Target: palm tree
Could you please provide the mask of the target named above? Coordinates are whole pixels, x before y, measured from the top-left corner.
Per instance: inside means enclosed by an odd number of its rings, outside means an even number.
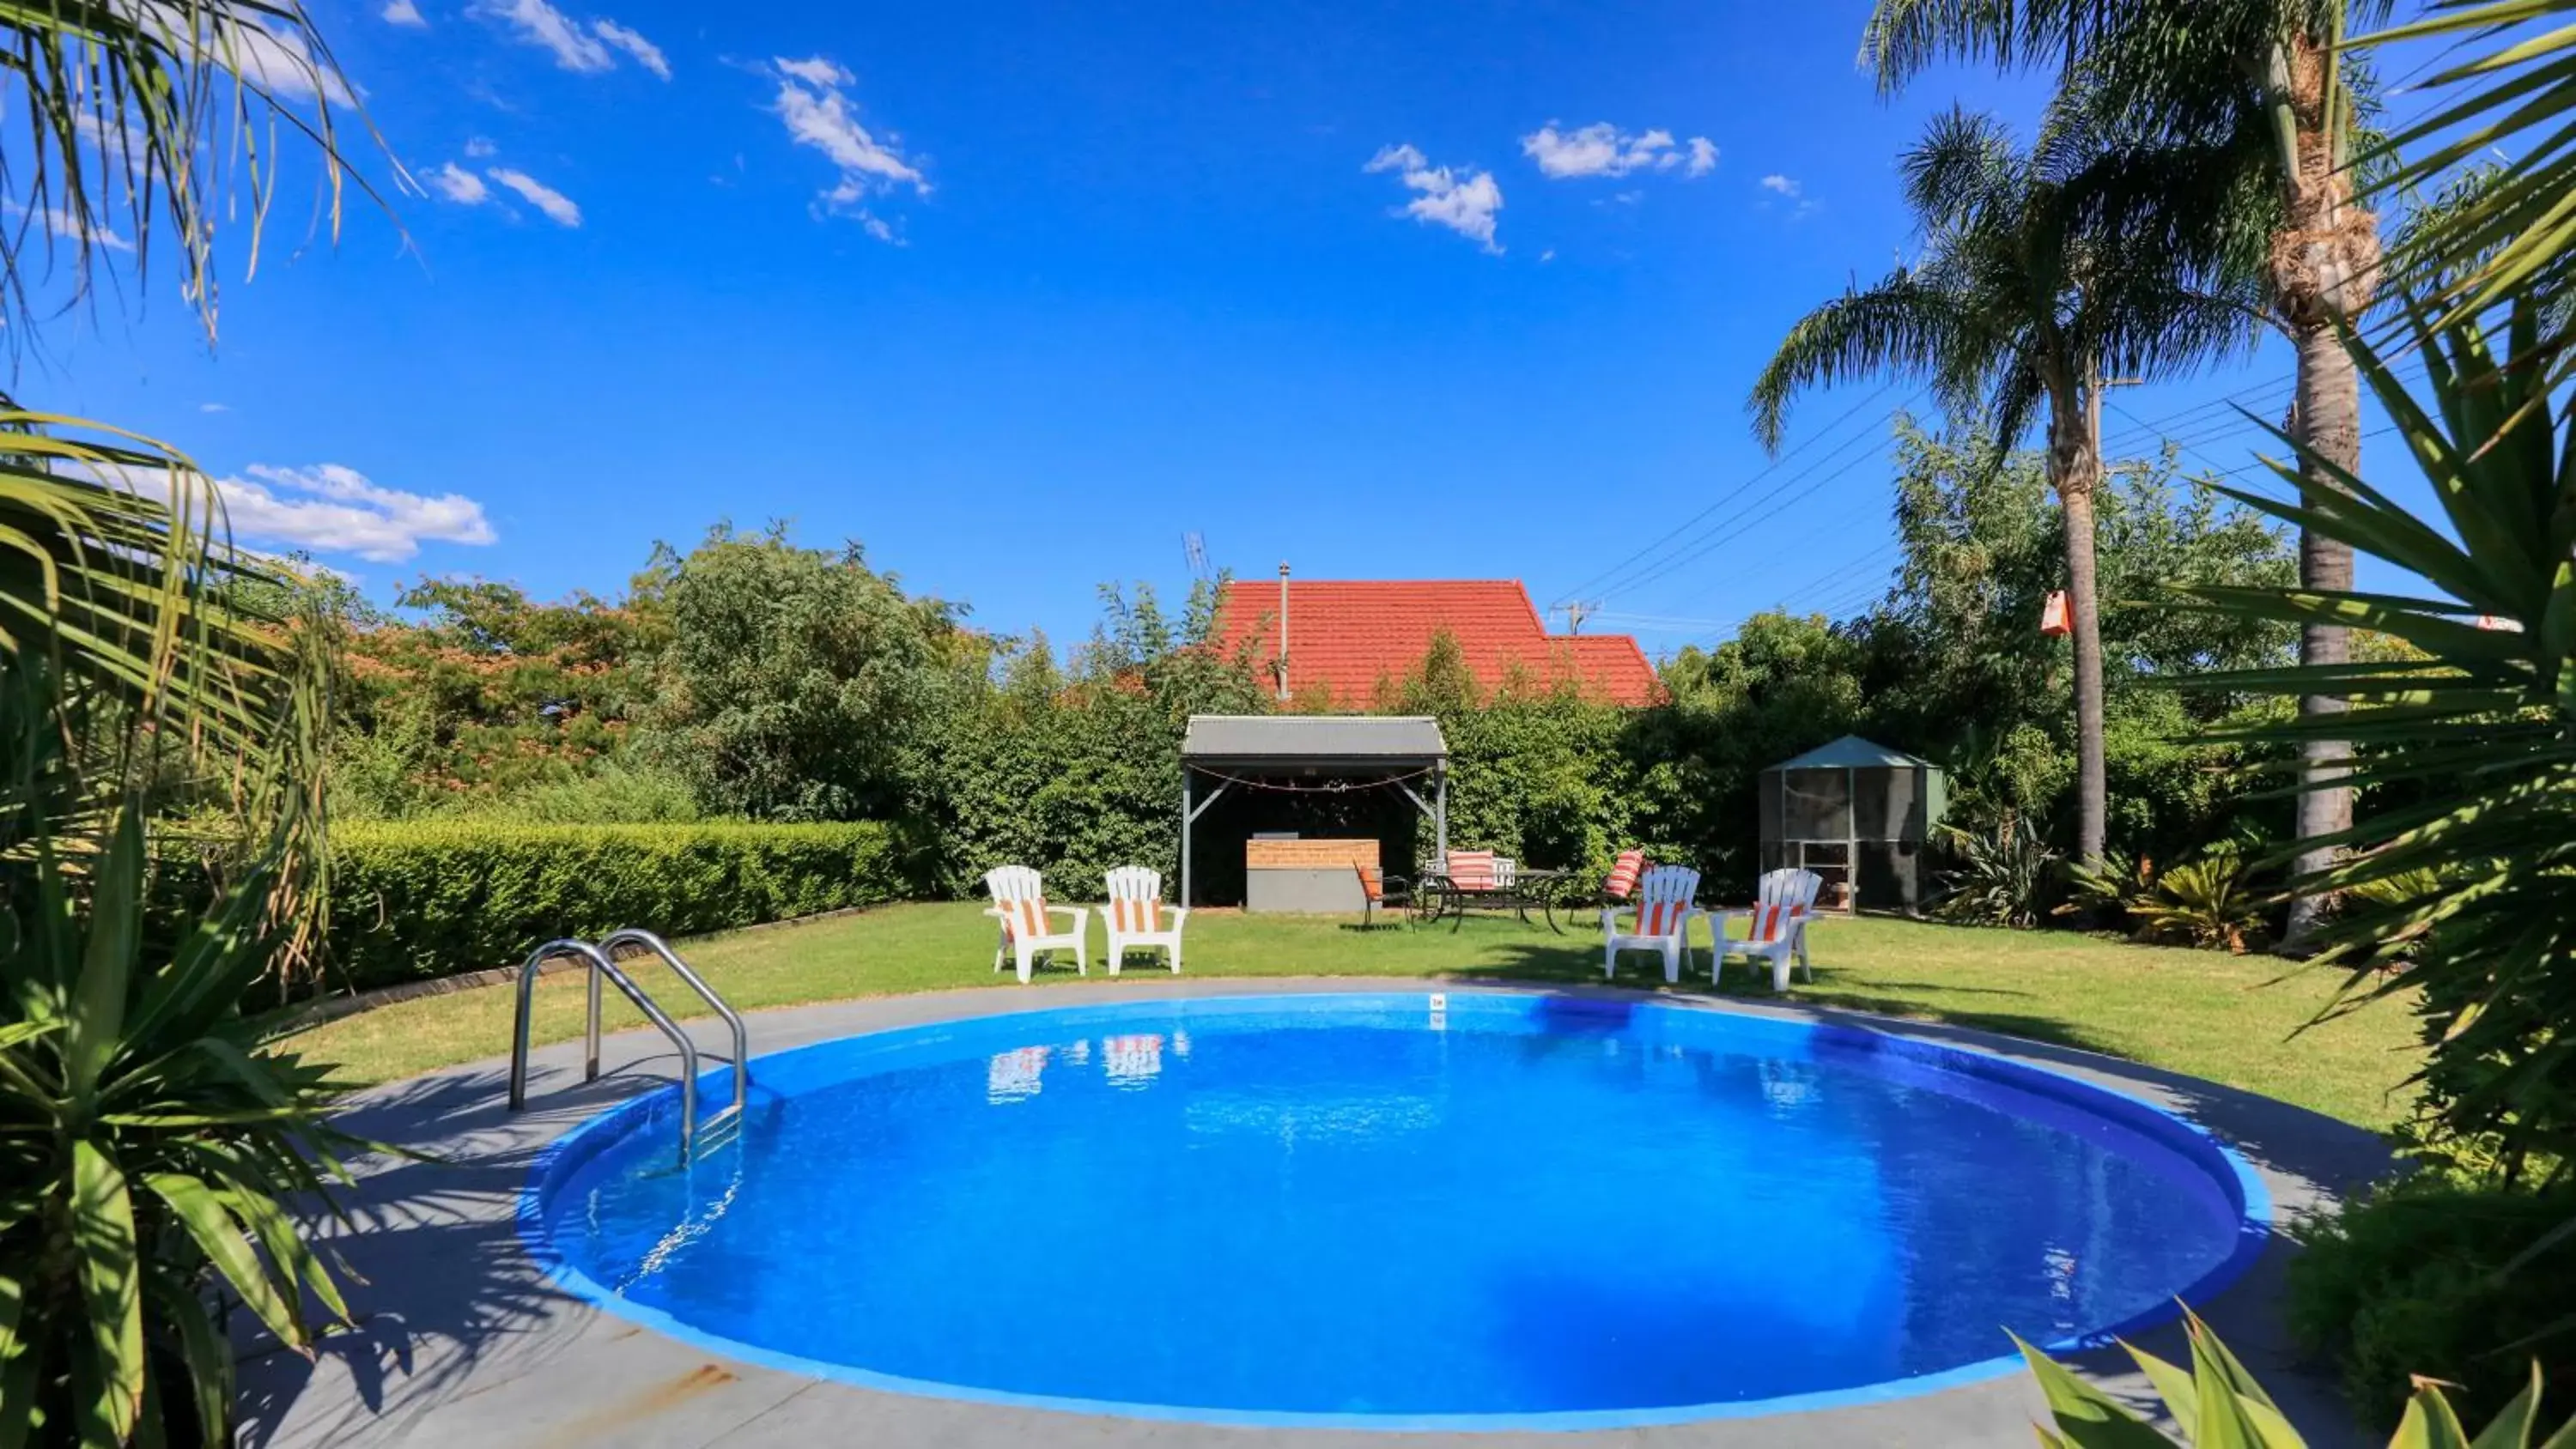
[[[22,405],[16,386],[0,385],[0,657],[23,666],[0,673],[10,689],[45,688],[80,719],[67,769],[87,783],[81,798],[45,802],[46,829],[93,837],[142,775],[177,768],[204,781],[241,816],[246,840],[278,820],[300,822],[277,877],[276,910],[306,923],[320,865],[318,654],[279,626],[275,569],[230,547],[217,489],[181,451],[147,437]],[[98,273],[113,265],[139,290],[170,268],[211,343],[217,330],[219,246],[239,241],[248,276],[287,160],[311,164],[335,237],[348,188],[375,194],[345,163],[338,142],[355,93],[296,0],[88,0],[0,11],[0,60],[21,110],[0,155],[0,334],[20,361],[61,312],[86,313]],[[0,805],[16,811],[30,804],[0,785]],[[285,955],[299,961],[309,942],[297,931]]]
[[[230,1443],[231,1346],[210,1305],[229,1296],[290,1347],[311,1351],[310,1299],[341,1320],[347,1311],[284,1204],[322,1187],[343,1139],[324,1123],[336,1092],[326,1074],[277,1049],[240,1009],[251,988],[309,947],[322,875],[321,755],[328,633],[290,618],[291,581],[229,546],[217,490],[180,452],[120,430],[25,408],[0,388],[0,938],[0,1352],[0,1443]],[[0,333],[20,359],[60,306],[79,307],[110,260],[138,285],[173,253],[183,293],[213,338],[217,241],[244,234],[252,263],[288,135],[310,143],[337,230],[344,173],[332,113],[353,94],[293,0],[59,0],[0,9],[0,60],[17,113],[0,141]],[[234,869],[214,909],[187,929],[147,928],[146,882],[161,871],[146,825],[171,805],[228,805],[237,817]]]
[[[97,270],[118,259],[140,287],[174,250],[181,291],[212,341],[216,328],[218,243],[239,235],[249,272],[280,175],[281,134],[309,140],[335,235],[350,178],[336,141],[336,116],[353,92],[295,0],[130,0],[12,7],[0,13],[0,61],[23,108],[0,160],[0,334],[20,357],[58,312],[88,304]],[[177,449],[113,428],[21,407],[15,387],[0,386],[0,652],[45,654],[59,685],[121,699],[135,727],[165,729],[230,750],[250,742],[271,652],[224,603],[244,575],[245,561],[225,544],[219,499],[206,477]]]
[[[1890,92],[1944,55],[2065,68],[2074,97],[2103,123],[2168,150],[2168,183],[2128,213],[2128,226],[2212,241],[2204,261],[2260,272],[2295,349],[2297,374],[2292,432],[2301,445],[2303,493],[2312,502],[2336,491],[2336,474],[2359,469],[2359,378],[2341,335],[2370,303],[2381,261],[2377,219],[2355,201],[2351,163],[2364,146],[2341,56],[2348,22],[2384,16],[2388,0],[2049,0],[1964,4],[1954,0],[1880,0],[1863,36],[1862,57]],[[2350,749],[2340,740],[2316,737],[2303,745],[2298,830],[2303,844],[2350,828],[2353,796],[2342,782]],[[2313,590],[2350,590],[2354,562],[2349,546],[2309,528],[2301,534],[2301,586]],[[2350,658],[2345,627],[2313,621],[2302,629],[2301,658],[2328,667]],[[2315,927],[2322,900],[2302,895],[2293,902],[2289,939],[2300,941]],[[2300,712],[2311,717],[2339,714],[2346,706],[2340,696],[2303,696]],[[2299,865],[2304,875],[2332,864],[2331,848],[2305,844]]]
[[[1955,110],[1936,119],[1903,159],[1907,197],[1925,244],[1922,260],[1823,305],[1796,323],[1751,390],[1755,431],[1767,448],[1778,448],[1789,399],[1801,388],[1883,371],[1924,378],[1953,414],[1978,416],[2009,446],[2045,416],[2048,477],[2062,504],[2074,641],[2079,768],[2079,856],[2097,862],[2106,846],[2107,790],[2103,734],[2103,671],[2096,594],[2094,496],[2104,471],[2099,449],[2101,390],[2108,375],[2169,376],[2251,336],[2242,302],[2186,286],[2155,237],[2131,238],[2087,227],[2091,198],[2116,179],[2084,135],[2061,129],[2027,152],[1992,117]]]

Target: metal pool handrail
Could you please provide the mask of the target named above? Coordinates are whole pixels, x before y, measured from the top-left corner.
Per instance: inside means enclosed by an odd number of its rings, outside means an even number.
[[[510,1110],[524,1109],[534,985],[543,962],[558,955],[577,955],[587,960],[590,969],[588,1050],[584,1081],[594,1080],[598,1074],[598,1029],[600,1014],[599,978],[604,974],[641,1013],[675,1045],[681,1057],[681,1157],[689,1157],[696,1135],[696,1093],[699,1064],[697,1048],[684,1031],[597,945],[566,937],[539,946],[523,964],[520,975],[509,1084]]]
[[[732,1113],[739,1114],[746,1104],[748,1080],[748,1039],[746,1026],[740,1015],[657,934],[638,928],[625,928],[610,934],[598,943],[599,950],[613,960],[620,945],[638,945],[653,953],[725,1021],[731,1033],[733,1074]],[[594,1064],[598,1055],[599,1020],[597,983],[594,977],[591,993],[592,1002],[587,1043]],[[711,1131],[722,1122],[721,1116],[708,1124]]]

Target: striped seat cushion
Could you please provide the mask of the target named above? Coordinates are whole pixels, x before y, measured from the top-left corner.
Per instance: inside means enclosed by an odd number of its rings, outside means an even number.
[[[1367,866],[1354,863],[1354,867],[1365,899],[1371,903],[1382,902],[1384,898],[1384,887],[1381,873]]]
[[[1642,849],[1632,849],[1619,854],[1603,886],[1604,893],[1613,900],[1626,901],[1633,892],[1641,875],[1647,866],[1646,855]]]
[[[1495,887],[1496,853],[1492,851],[1466,851],[1452,850],[1447,857],[1447,873],[1452,884],[1461,890],[1489,890]]]
[[[1800,906],[1769,904],[1756,907],[1752,915],[1747,941],[1752,944],[1770,944],[1779,941],[1787,930],[1807,912]]]
[[[1159,900],[1151,897],[1115,898],[1110,904],[1110,923],[1112,928],[1123,934],[1153,933],[1158,929]]]
[[[1689,902],[1679,900],[1644,901],[1636,907],[1634,935],[1648,937],[1662,937],[1677,933],[1690,908]]]
[[[998,902],[1007,929],[1016,937],[1033,937],[1048,934],[1048,913],[1042,897],[1023,897]]]

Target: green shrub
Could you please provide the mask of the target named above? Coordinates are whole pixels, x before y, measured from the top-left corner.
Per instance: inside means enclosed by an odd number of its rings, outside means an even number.
[[[2460,1385],[2457,1397],[2472,1417],[2495,1412],[2527,1383],[2531,1357],[2537,1356],[2554,1398],[2576,1390],[2576,1238],[2566,1238],[2518,1263],[2548,1232],[2576,1215],[2576,1186],[2539,1193],[2476,1185],[2427,1173],[2379,1191],[2299,1233],[2307,1248],[2289,1267],[2288,1308],[2292,1331],[2307,1347],[2335,1362],[2353,1401],[2376,1422],[2394,1422],[2405,1402],[2410,1373]]]
[[[2033,928],[2050,910],[2060,859],[2029,827],[2007,814],[1991,831],[1981,834],[1943,826],[1941,835],[1951,849],[1955,864],[1944,876],[1945,896],[1934,908],[1937,917],[1955,922]]]
[[[2223,949],[2242,954],[2262,933],[2270,898],[2254,889],[2251,870],[2240,847],[2231,841],[2221,841],[2195,859],[2163,873],[2150,896],[2132,903],[2129,910],[2141,940],[2182,942],[2205,949]]]
[[[544,940],[566,935],[590,937],[631,925],[675,936],[894,900],[916,892],[892,831],[882,824],[553,826],[463,822],[348,825],[334,831],[330,947],[337,981],[362,989],[514,963]]]
[[[2189,1365],[2163,1360],[2133,1345],[2122,1344],[2155,1391],[2182,1444],[2198,1449],[2304,1449],[2306,1440],[2261,1385],[2202,1319],[2185,1309]],[[2576,1419],[2548,1434],[2542,1408],[2548,1384],[2536,1363],[2526,1370],[2513,1397],[2484,1427],[2471,1432],[2448,1385],[2426,1376],[2397,1391],[2404,1406],[2388,1449],[2535,1449],[2564,1449],[2576,1440]],[[2013,1340],[2037,1379],[2048,1404],[2053,1424],[2037,1429],[2042,1449],[2164,1449],[2176,1442],[2128,1402],[2061,1365],[2016,1336]]]
[[[695,823],[703,817],[690,781],[673,771],[611,760],[578,777],[530,787],[507,798],[476,801],[475,807],[443,816],[447,819],[535,824],[594,825]]]

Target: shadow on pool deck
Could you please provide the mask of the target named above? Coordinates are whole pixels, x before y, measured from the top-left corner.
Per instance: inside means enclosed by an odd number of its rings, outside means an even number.
[[[568,1339],[579,1329],[559,1313],[565,1296],[547,1285],[520,1243],[514,1217],[492,1212],[493,1203],[514,1201],[543,1145],[505,1127],[535,1120],[559,1120],[566,1126],[626,1097],[667,1085],[676,1062],[660,1054],[622,1062],[593,1083],[539,1080],[543,1099],[523,1118],[506,1108],[506,1074],[497,1069],[443,1074],[372,1091],[338,1124],[362,1138],[441,1143],[442,1160],[383,1160],[340,1197],[348,1221],[314,1225],[349,1271],[342,1285],[358,1324],[323,1339],[310,1362],[261,1332],[243,1342],[242,1446],[262,1447],[323,1366],[335,1361],[348,1377],[342,1426],[398,1434],[405,1406],[431,1410],[490,1358],[508,1362],[507,1378],[544,1368],[551,1338]],[[369,1284],[401,1283],[400,1308],[370,1310]],[[339,1434],[324,1426],[317,1442],[331,1443]],[[309,1423],[302,1437],[317,1443]]]

